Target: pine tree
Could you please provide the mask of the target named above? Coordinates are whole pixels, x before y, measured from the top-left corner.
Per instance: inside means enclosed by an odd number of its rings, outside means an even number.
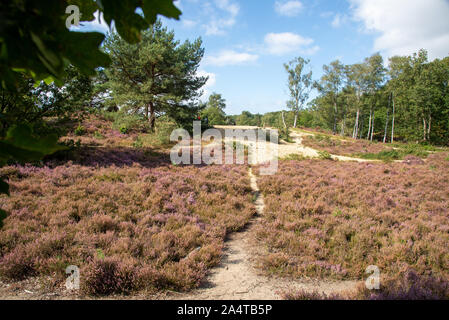
[[[197,77],[197,70],[204,53],[201,39],[197,39],[192,43],[188,41],[181,43],[175,39],[174,32],[163,27],[161,21],[157,21],[149,30],[142,33],[142,41],[134,45],[128,44],[116,34],[111,34],[105,44],[105,51],[110,55],[112,62],[110,66],[106,71],[109,79],[109,86],[116,104],[135,113],[143,113],[150,123],[150,127],[154,131],[156,117],[164,114],[169,116],[181,125],[192,121],[200,108],[198,100],[202,93],[201,89],[209,78],[205,77]]]

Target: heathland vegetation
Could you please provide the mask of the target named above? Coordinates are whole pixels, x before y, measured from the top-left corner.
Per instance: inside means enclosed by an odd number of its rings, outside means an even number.
[[[374,292],[363,289],[343,295],[322,296],[320,292],[291,291],[283,293],[286,299],[385,299],[449,299],[449,184],[449,102],[448,98],[449,58],[429,62],[425,50],[411,56],[391,58],[387,68],[379,53],[349,67],[336,60],[323,68],[323,77],[314,81],[308,60],[299,57],[285,65],[291,97],[284,111],[261,114],[226,115],[226,99],[214,92],[205,103],[200,99],[207,77],[198,76],[198,68],[205,52],[200,39],[181,43],[157,18],[158,13],[178,20],[180,12],[171,1],[77,1],[86,20],[99,10],[108,24],[115,21],[115,30],[107,35],[94,32],[72,32],[65,27],[67,1],[23,4],[17,0],[0,4],[8,19],[0,19],[0,297],[13,295],[20,289],[78,297],[143,294],[147,299],[157,293],[189,291],[199,287],[209,273],[222,260],[228,234],[244,230],[252,222],[248,237],[256,244],[254,264],[266,276],[337,281],[362,281],[367,267],[373,264],[381,270],[381,290]],[[259,176],[257,164],[248,176],[249,165],[176,165],[170,160],[171,134],[176,128],[192,129],[193,121],[200,119],[204,128],[213,125],[237,125],[279,128],[283,139],[280,145],[296,152],[279,161],[279,172],[271,176]],[[81,276],[80,291],[66,292],[67,266],[78,266]],[[313,160],[300,152],[307,147],[319,151]],[[332,155],[352,157],[353,162],[334,161]],[[318,91],[315,99],[307,103],[313,89]]]

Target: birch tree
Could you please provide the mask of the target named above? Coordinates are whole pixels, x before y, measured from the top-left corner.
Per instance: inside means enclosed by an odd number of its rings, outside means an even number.
[[[337,130],[338,106],[338,96],[343,86],[345,77],[345,66],[338,60],[337,60],[330,63],[330,65],[324,65],[323,68],[324,73],[319,82],[315,83],[316,88],[322,93],[330,96],[332,101],[334,113],[333,130],[333,134],[336,134]]]
[[[361,99],[363,95],[367,91],[366,76],[366,66],[360,63],[351,65],[346,68],[346,73],[349,86],[353,87],[355,92],[355,105],[356,109],[355,116],[355,122],[353,132],[353,138],[357,139],[359,135],[360,121],[360,117]]]
[[[375,111],[374,107],[376,102],[377,94],[379,90],[384,83],[385,79],[385,74],[386,70],[383,65],[383,57],[378,53],[370,57],[365,60],[366,68],[367,68],[366,81],[367,94],[368,94],[370,101],[370,114],[369,127],[367,139],[373,141],[374,129]]]
[[[307,72],[306,68],[310,62],[310,60],[307,60],[301,57],[297,57],[291,61],[287,64],[284,64],[284,68],[288,74],[288,86],[290,93],[290,99],[287,103],[288,108],[294,112],[294,128],[298,127],[297,126],[299,111],[303,109],[305,103],[309,98],[310,93],[312,88],[312,71]]]

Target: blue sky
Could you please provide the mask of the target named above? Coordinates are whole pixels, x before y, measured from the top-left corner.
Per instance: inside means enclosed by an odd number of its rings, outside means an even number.
[[[210,79],[205,89],[204,100],[212,92],[221,93],[227,102],[226,113],[237,114],[244,110],[256,113],[262,113],[285,109],[285,104],[288,98],[287,79],[283,64],[298,56],[310,59],[315,80],[322,75],[322,66],[336,59],[346,64],[355,63],[376,52],[381,52],[385,59],[396,54],[410,54],[422,48],[428,49],[430,58],[449,56],[449,0],[260,0],[179,0],[174,3],[183,11],[180,21],[163,19],[164,24],[170,29],[174,30],[178,40],[202,38],[205,51],[205,56],[200,68],[200,74],[209,75]]]

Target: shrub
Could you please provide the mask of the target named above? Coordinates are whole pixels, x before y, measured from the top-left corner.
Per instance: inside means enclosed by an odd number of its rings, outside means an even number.
[[[104,139],[104,137],[99,131],[95,131],[94,136],[94,138],[99,139]]]
[[[170,136],[173,130],[176,129],[176,125],[172,123],[168,122],[161,122],[156,125],[156,132],[139,135],[134,142],[133,145],[135,148],[139,148],[158,147],[167,146],[171,144],[170,140]]]
[[[309,158],[305,157],[301,154],[296,154],[297,153],[293,154],[290,154],[280,160],[284,160],[287,161],[292,160],[299,161],[308,159]]]
[[[354,299],[363,300],[449,300],[449,282],[443,278],[423,275],[418,275],[414,270],[409,270],[396,278],[384,279],[381,284],[380,290],[368,290],[362,283],[354,293],[348,293],[347,298],[354,300]]]
[[[77,136],[82,136],[86,134],[86,130],[85,127],[83,127],[80,123],[76,129],[75,128],[74,134]]]
[[[387,161],[398,160],[402,158],[402,154],[400,151],[396,150],[385,150],[378,153],[358,153],[353,156],[359,157],[363,159],[374,160],[380,160]]]
[[[144,133],[149,131],[149,124],[145,117],[138,115],[132,114],[128,114],[124,112],[117,112],[114,116],[113,129],[119,130],[123,134],[127,134],[133,132],[140,133]]]
[[[282,292],[281,295],[284,300],[297,301],[306,301],[313,300],[311,301],[324,300],[341,300],[343,299],[340,295],[336,294],[332,295],[328,295],[324,293],[321,293],[315,290],[316,291],[309,291],[302,289],[295,291]]]
[[[26,278],[35,274],[35,267],[33,262],[30,256],[23,246],[17,248],[11,252],[7,254],[0,259],[0,272],[3,276],[13,280],[22,280]]]
[[[81,290],[85,293],[91,295],[127,294],[130,293],[136,289],[136,280],[135,278],[136,270],[130,265],[118,258],[108,258],[98,259],[96,258],[84,268],[81,271],[83,278]]]
[[[127,126],[121,126],[119,130],[121,132],[119,133],[126,134],[130,131],[129,130]]]
[[[319,151],[318,154],[319,158],[323,160],[331,160],[333,159],[330,153],[326,151]]]

